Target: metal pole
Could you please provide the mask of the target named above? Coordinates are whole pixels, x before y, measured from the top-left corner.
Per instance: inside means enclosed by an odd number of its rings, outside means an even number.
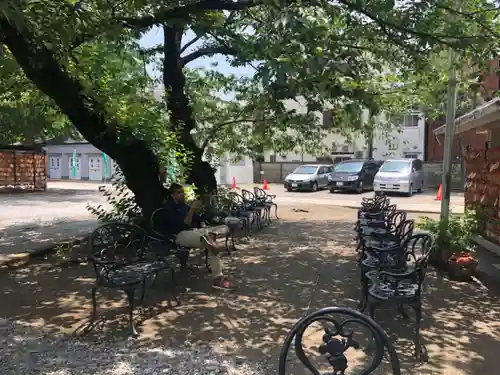
[[[451,190],[451,177],[452,155],[452,147],[455,130],[456,100],[456,93],[457,79],[455,63],[455,52],[450,47],[449,54],[449,67],[448,88],[447,97],[448,95],[446,122],[446,127],[444,145],[443,170],[442,183],[442,188],[443,194],[441,204],[441,212],[440,217],[441,221],[448,222]]]

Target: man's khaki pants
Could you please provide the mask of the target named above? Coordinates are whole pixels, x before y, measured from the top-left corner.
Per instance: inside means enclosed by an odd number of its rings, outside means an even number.
[[[229,230],[227,226],[221,224],[221,226],[201,228],[183,231],[179,232],[176,237],[176,244],[183,247],[190,248],[207,248],[207,246],[203,237],[208,237],[210,233],[225,233]],[[213,278],[219,278],[223,276],[222,266],[222,262],[218,253],[214,254],[211,248],[208,246],[208,264],[211,269]]]

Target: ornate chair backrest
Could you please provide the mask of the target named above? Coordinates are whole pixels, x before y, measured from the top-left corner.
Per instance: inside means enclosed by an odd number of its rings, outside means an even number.
[[[393,204],[391,205],[389,205],[386,210],[386,217],[389,218],[393,213],[397,211],[397,205]]]
[[[148,237],[147,233],[141,228],[132,224],[122,223],[109,223],[99,227],[92,232],[89,239],[89,259],[93,265],[96,272],[97,277],[107,277],[108,272],[126,265],[136,262],[144,257],[146,249]]]
[[[407,213],[404,211],[394,211],[390,216],[389,223],[391,228],[398,228],[398,227],[402,222],[406,220],[407,216]]]
[[[228,196],[229,200],[230,200],[231,210],[237,211],[244,210],[246,207],[245,201],[241,195],[235,192],[230,192]]]
[[[309,314],[297,322],[285,339],[279,358],[278,375],[287,375],[288,359],[288,354],[293,342],[296,355],[311,374],[317,375],[322,374],[306,353],[303,346],[303,339],[305,331],[312,325],[325,324],[324,333],[322,341],[317,343],[319,353],[325,356],[333,371],[328,374],[345,375],[347,367],[355,369],[352,373],[363,375],[378,373],[377,369],[383,366],[384,359],[388,360],[391,372],[384,372],[384,374],[401,375],[400,365],[398,356],[388,336],[378,323],[369,317],[353,309],[342,307],[327,307]],[[369,342],[373,358],[362,364],[349,366],[349,362],[346,354],[348,349],[360,349],[360,342]],[[318,363],[315,358],[314,363]]]
[[[254,194],[257,201],[262,202],[266,202],[268,197],[266,192],[262,189],[257,187],[254,187]]]
[[[419,285],[419,294],[421,291],[422,283],[424,282],[428,264],[433,242],[432,236],[427,233],[418,233],[411,236],[408,240],[406,246],[406,259],[407,265],[414,267],[416,275],[416,280]]]
[[[151,230],[155,236],[160,239],[166,239],[170,237],[167,227],[168,223],[167,218],[167,210],[164,208],[160,208],[155,210],[151,216],[150,221],[150,226]]]
[[[248,190],[244,189],[242,189],[241,192],[241,194],[245,202],[246,203],[250,205],[255,205],[257,202],[255,194]]]
[[[401,243],[402,244],[406,244],[407,240],[412,236],[414,228],[415,223],[414,220],[409,219],[411,220],[405,220],[400,222],[396,228],[395,232],[396,236],[400,239]]]

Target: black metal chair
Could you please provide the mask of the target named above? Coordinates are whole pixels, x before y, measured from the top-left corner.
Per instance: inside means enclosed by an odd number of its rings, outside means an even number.
[[[359,238],[369,236],[376,232],[379,235],[388,235],[396,230],[401,223],[406,220],[407,216],[406,212],[402,211],[390,210],[383,221],[369,221],[366,223],[360,223],[358,233]]]
[[[174,270],[166,260],[149,259],[147,251],[148,235],[141,227],[124,223],[108,223],[94,230],[89,239],[89,261],[93,266],[97,278],[92,288],[92,309],[91,322],[95,321],[97,313],[97,292],[99,288],[110,288],[122,290],[127,295],[129,307],[129,324],[132,335],[136,336],[137,332],[133,319],[135,291],[138,287],[142,287],[141,302],[145,298],[146,284],[149,279],[156,279],[158,273],[164,270],[171,270],[174,282]]]
[[[223,225],[227,226],[229,230],[225,237],[225,247],[228,255],[231,255],[231,251],[236,251],[235,237],[235,233],[238,229],[242,230],[244,226],[244,219],[240,217],[231,216],[231,202],[224,197],[214,195],[210,197],[209,204],[205,206],[201,215],[205,223],[210,226],[218,226]]]
[[[246,209],[254,213],[252,225],[255,223],[258,229],[263,229],[263,218],[266,213],[267,209],[265,205],[259,203],[256,198],[255,194],[248,190],[242,188],[241,195],[243,199],[246,206]]]
[[[392,231],[388,232],[382,228],[380,233],[375,231],[364,237],[360,237],[358,248],[361,250],[358,260],[358,264],[360,268],[361,296],[359,306],[361,310],[366,307],[368,291],[370,281],[367,275],[370,271],[386,269],[399,269],[405,264],[404,255],[407,250],[409,239],[413,236],[414,220],[406,220],[399,223],[397,227]]]
[[[227,195],[230,200],[230,211],[231,215],[242,219],[244,234],[246,238],[249,238],[251,229],[251,226],[255,219],[254,220],[255,215],[256,215],[254,211],[248,209],[248,205],[245,202],[243,198],[239,193],[231,192]]]
[[[398,356],[388,336],[380,326],[374,320],[363,314],[350,308],[340,307],[327,307],[309,314],[297,322],[285,339],[279,358],[278,375],[287,375],[288,352],[293,343],[298,358],[312,375],[321,375],[307,355],[303,346],[303,339],[306,329],[314,323],[319,322],[324,322],[326,326],[322,339],[322,343],[318,343],[318,350],[320,354],[325,356],[333,371],[328,373],[334,375],[342,375],[346,373],[349,363],[345,353],[350,348],[360,349],[359,337],[370,334],[369,340],[374,350],[373,359],[355,373],[362,375],[368,375],[374,373],[381,365],[384,358],[388,357],[392,375],[401,375],[400,365]],[[361,329],[357,332],[353,327],[357,323]],[[336,315],[341,315],[337,319]]]
[[[278,204],[273,201],[276,197],[276,195],[272,195],[268,194],[265,190],[257,187],[254,187],[254,193],[257,201],[268,209],[268,214],[267,218],[270,223],[272,218],[271,215],[271,210],[273,206],[276,219],[279,219],[277,212],[278,208]]]
[[[430,235],[422,233],[411,237],[407,243],[404,267],[392,269],[380,270],[368,272],[367,276],[371,281],[371,285],[368,291],[368,297],[366,303],[366,308],[373,319],[375,315],[376,308],[382,304],[387,303],[391,303],[396,304],[404,316],[407,317],[403,307],[407,305],[413,308],[415,312],[416,325],[415,336],[415,357],[420,360],[424,361],[428,361],[428,356],[426,348],[421,342],[420,333],[422,314],[422,290],[427,268],[430,253],[432,245],[432,239]]]
[[[169,233],[167,225],[167,212],[165,208],[159,208],[152,213],[150,220],[150,228],[153,234],[149,236],[150,244],[150,248],[161,248],[155,253],[161,257],[166,257],[172,255],[178,259],[182,269],[189,269],[188,262],[190,253],[190,249],[178,246],[175,242],[175,237]]]
[[[388,248],[392,248],[403,244],[412,236],[415,224],[414,220],[403,220],[397,227],[390,231],[385,230],[377,231],[373,231],[368,237],[361,236],[360,240],[361,246],[361,251],[363,252],[367,249],[380,252]]]

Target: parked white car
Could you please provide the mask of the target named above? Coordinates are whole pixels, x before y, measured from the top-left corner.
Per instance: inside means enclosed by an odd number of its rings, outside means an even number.
[[[421,160],[417,159],[391,159],[384,162],[375,176],[374,183],[374,192],[391,192],[404,193],[408,196],[412,196],[416,192],[422,192],[424,187],[424,181],[423,164]]]

